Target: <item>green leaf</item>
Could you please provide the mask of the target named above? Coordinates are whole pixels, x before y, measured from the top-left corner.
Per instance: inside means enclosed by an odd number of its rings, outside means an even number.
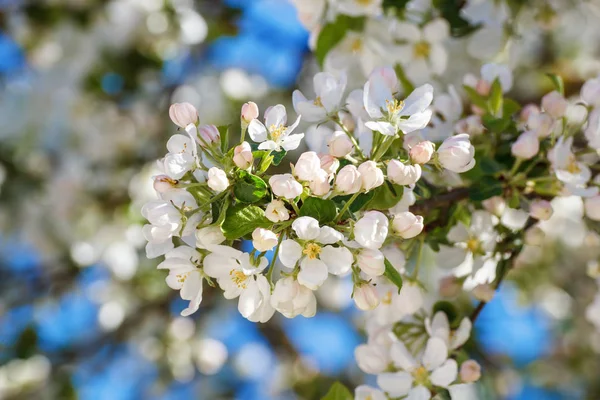
[[[471,103],[476,106],[484,110],[488,109],[487,108],[487,103],[486,99],[482,96],[473,88],[469,86],[465,85],[463,85],[463,89],[464,89]]]
[[[268,190],[265,182],[261,178],[246,171],[241,170],[238,174],[238,179],[233,188],[234,194],[237,200],[246,203],[253,203],[258,201],[266,195]]]
[[[443,18],[447,20],[450,26],[452,36],[457,37],[461,37],[469,34],[480,28],[480,25],[473,25],[462,16],[461,9],[467,3],[463,1],[449,0],[433,0],[432,5],[439,10]]]
[[[339,382],[335,382],[325,396],[320,400],[353,400],[354,398],[352,394],[349,389]]]
[[[407,77],[403,68],[400,64],[397,64],[394,69],[399,80],[402,85],[404,91],[407,95],[410,93],[414,90],[414,86],[411,81]]]
[[[273,156],[272,165],[276,166],[279,165],[286,155],[288,153],[284,150],[279,151],[273,152],[270,154]]]
[[[510,117],[502,118],[496,118],[489,114],[487,114],[482,117],[482,122],[486,129],[492,132],[497,133],[504,133],[509,127],[512,121],[511,121]]]
[[[264,216],[264,212],[260,207],[244,204],[238,204],[227,209],[226,216],[221,226],[224,236],[228,239],[238,239],[259,227],[266,228],[270,227],[273,224]]]
[[[396,286],[398,287],[398,293],[400,293],[400,291],[403,285],[403,280],[401,275],[400,274],[389,261],[388,261],[386,257],[384,260],[385,268],[384,276],[392,283]]]
[[[327,200],[315,197],[308,197],[303,203],[300,209],[300,215],[312,217],[318,220],[320,224],[325,224],[330,222],[334,220],[336,216],[337,212],[335,203],[331,200]]]
[[[503,170],[504,166],[492,158],[485,157],[480,160],[478,164],[479,164],[481,169],[485,175],[493,175]]]
[[[231,125],[227,125],[225,126],[221,126],[217,127],[220,137],[220,142],[221,150],[224,154],[229,148],[229,130]]]
[[[564,83],[562,77],[552,73],[547,73],[546,76],[548,76],[552,82],[555,88],[555,90],[564,96]]]
[[[406,6],[409,2],[411,0],[383,0],[382,7],[385,11],[392,8],[396,9],[397,12],[401,12],[405,10]]]
[[[385,181],[385,183],[373,190],[374,194],[373,197],[366,206],[367,209],[386,210],[393,207],[401,200],[403,193],[404,187],[399,185],[395,185],[389,182],[390,181]]]
[[[364,25],[364,17],[355,18],[339,14],[336,20],[325,25],[319,34],[316,45],[315,56],[320,66],[322,66],[325,58],[329,51],[335,47],[344,37],[348,30],[361,30]]]
[[[360,194],[349,207],[349,210],[354,213],[362,209],[373,197],[374,191],[369,192]],[[353,196],[351,195],[346,195],[342,196],[337,196],[332,199],[338,204],[340,208]]]
[[[503,112],[502,114],[504,118],[507,118],[513,115],[521,110],[521,105],[517,102],[509,98],[505,98],[503,102],[504,102],[503,108]]]
[[[503,97],[502,86],[500,82],[499,78],[496,78],[492,84],[490,91],[490,94],[488,100],[489,110],[492,115],[496,117],[502,117],[501,113],[503,109]]]
[[[503,194],[503,187],[501,182],[494,178],[489,176],[483,177],[477,182],[469,189],[469,198],[474,201],[481,201],[485,200],[494,196],[499,196]]]

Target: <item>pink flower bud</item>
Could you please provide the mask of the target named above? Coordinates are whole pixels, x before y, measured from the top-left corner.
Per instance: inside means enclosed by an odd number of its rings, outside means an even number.
[[[339,192],[345,194],[353,194],[359,192],[362,188],[362,184],[361,175],[358,170],[354,165],[347,165],[338,172],[335,182],[335,189]]]
[[[340,163],[338,159],[328,154],[325,154],[320,156],[321,168],[322,169],[326,171],[329,175],[331,175],[335,173],[339,167]]]
[[[201,139],[199,142],[201,146],[205,146],[206,144],[210,145],[214,143],[220,143],[220,135],[218,130],[216,126],[212,125],[204,125],[199,128],[198,132]]]
[[[556,119],[562,118],[565,114],[568,106],[568,101],[560,94],[556,90],[545,95],[542,99],[542,108],[549,114]]]
[[[421,233],[424,227],[423,220],[423,216],[415,216],[412,212],[406,211],[395,215],[393,220],[392,225],[394,232],[400,236],[405,239],[409,239],[414,237]]]
[[[382,185],[384,181],[384,176],[382,170],[376,166],[378,165],[373,161],[364,161],[358,168],[362,181],[362,187],[366,192],[374,188]]]
[[[332,156],[337,157],[344,157],[352,152],[354,148],[353,143],[345,133],[340,131],[336,131],[328,142],[329,152]]]
[[[413,165],[406,165],[398,160],[393,159],[389,161],[387,168],[387,175],[389,180],[396,184],[401,185],[413,185],[420,179],[422,172],[421,166],[419,164]]]
[[[439,288],[439,292],[441,296],[446,298],[453,297],[459,294],[462,290],[462,285],[455,276],[447,276],[440,280]]]
[[[479,364],[474,360],[467,360],[461,365],[460,372],[460,376],[461,380],[465,383],[471,383],[475,382],[480,379],[481,375],[481,368]]]
[[[355,286],[353,296],[353,298],[357,307],[362,310],[371,310],[375,308],[379,305],[379,300],[377,292],[374,286],[364,283],[359,285]]]
[[[259,114],[259,110],[257,105],[253,102],[247,102],[242,106],[241,111],[241,118],[243,122],[249,123],[253,120],[258,118]]]
[[[410,157],[413,162],[417,164],[425,164],[429,162],[435,150],[435,146],[432,142],[428,141],[424,141],[419,143],[415,146],[411,148],[410,153]]]
[[[539,141],[538,136],[534,133],[536,132],[528,131],[519,136],[517,140],[512,144],[511,149],[511,153],[516,157],[523,159],[530,159],[534,157],[539,151]]]
[[[536,200],[531,203],[530,208],[530,215],[534,218],[541,220],[547,220],[551,217],[553,213],[553,209],[551,203],[546,200]]]
[[[237,167],[241,169],[246,169],[252,165],[253,161],[253,156],[251,148],[248,142],[244,142],[234,148],[233,160]]]
[[[169,115],[173,123],[184,129],[188,124],[196,124],[198,120],[198,114],[196,108],[189,103],[185,102],[183,103],[175,103],[170,106],[169,111]]]

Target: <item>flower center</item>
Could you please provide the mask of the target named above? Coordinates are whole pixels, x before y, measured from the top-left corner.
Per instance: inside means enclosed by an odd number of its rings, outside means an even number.
[[[428,381],[429,377],[429,373],[425,367],[421,366],[412,372],[412,375],[415,381],[416,385],[420,385],[427,386]]]
[[[272,139],[276,141],[277,140],[281,137],[284,132],[286,128],[284,125],[274,126],[276,125],[271,125],[271,127],[269,129]]]
[[[581,169],[574,158],[570,160],[570,162],[567,167],[567,171],[573,174],[576,174],[581,172]]]
[[[242,271],[236,270],[231,270],[229,274],[230,274],[231,279],[238,287],[239,288],[246,289],[247,287],[246,281],[248,277]]]
[[[392,300],[392,292],[391,290],[387,292],[383,298],[382,297],[381,303],[384,304],[388,305],[391,304]]]
[[[472,253],[476,253],[480,250],[481,244],[481,242],[476,238],[471,238],[467,240],[466,245],[468,250]]]
[[[351,51],[355,53],[361,51],[363,46],[362,40],[359,38],[358,38],[354,40],[351,45]]]
[[[357,3],[363,6],[367,6],[371,4],[373,0],[357,0]]]
[[[182,284],[184,283],[189,275],[189,272],[185,272],[187,273],[177,274],[176,277],[178,282]]]
[[[315,243],[308,243],[305,247],[303,251],[303,255],[304,253],[310,259],[314,259],[318,257],[318,256],[321,252],[321,247]]]
[[[388,113],[388,114],[393,115],[401,111],[404,106],[404,102],[397,99],[393,99],[392,101],[388,100],[386,100],[386,106]]]
[[[320,97],[316,97],[316,98],[313,103],[316,106],[323,107],[323,105]]]
[[[413,51],[415,58],[426,58],[429,56],[430,52],[430,44],[424,41],[422,41],[414,44]]]

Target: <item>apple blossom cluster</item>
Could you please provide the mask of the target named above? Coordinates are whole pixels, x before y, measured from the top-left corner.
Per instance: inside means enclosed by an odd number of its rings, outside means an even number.
[[[190,302],[182,316],[199,310],[204,284],[220,287],[226,299],[237,299],[240,314],[253,322],[266,322],[277,312],[288,318],[314,316],[317,310],[315,292],[333,275],[353,281],[352,299],[359,309],[366,311],[368,342],[356,349],[356,361],[365,373],[377,375],[377,387],[359,386],[355,393],[356,399],[428,399],[441,394],[457,399],[469,398],[481,367],[462,348],[470,336],[472,324],[512,268],[524,268],[543,243],[555,198],[574,196],[581,198],[590,230],[597,230],[600,211],[598,162],[600,146],[600,77],[586,81],[578,95],[566,98],[561,77],[549,75],[555,89],[542,97],[540,104],[520,104],[509,97],[513,82],[512,69],[500,64],[484,64],[479,74],[466,74],[462,88],[448,87],[448,92],[435,95],[431,84],[411,87],[391,67],[374,68],[361,89],[349,90],[346,73],[318,72],[314,77],[314,96],[296,90],[291,99],[297,116],[289,125],[286,107],[280,104],[266,109],[261,117],[256,103],[243,104],[240,120],[241,140],[231,147],[229,128],[200,124],[196,110],[189,103],[172,104],[168,114],[181,131],[168,139],[166,156],[157,162],[161,174],[153,178],[157,199],[145,205],[142,212],[149,223],[144,228],[147,257],[165,256],[159,268],[168,270],[167,284]],[[284,173],[271,172],[287,155],[303,146],[308,147]],[[588,309],[588,320],[597,323],[597,299]],[[465,307],[464,298],[479,301],[475,307]],[[313,124],[299,134],[300,122]],[[242,251],[244,242],[252,244],[252,251]]]
[[[191,304],[181,314],[188,315],[197,310],[202,300],[203,281],[221,288],[226,299],[238,298],[239,312],[248,320],[265,322],[277,311],[289,318],[299,315],[312,316],[317,310],[314,292],[332,275],[351,276],[354,283],[353,299],[360,310],[374,309],[380,302],[375,285],[376,278],[402,287],[402,276],[385,254],[397,242],[411,242],[424,228],[423,217],[410,212],[400,200],[408,197],[425,170],[465,172],[475,165],[474,152],[467,134],[452,135],[436,149],[433,142],[423,141],[411,147],[403,145],[404,135],[427,127],[432,115],[433,88],[429,85],[422,85],[404,98],[400,97],[396,74],[390,67],[373,71],[362,91],[345,95],[345,78],[319,72],[315,77],[316,98],[310,100],[296,90],[293,104],[299,116],[289,125],[285,106],[277,105],[266,109],[261,121],[256,103],[245,103],[241,111],[241,142],[229,149],[227,128],[199,124],[196,110],[188,103],[173,104],[169,111],[170,118],[181,130],[167,142],[168,153],[157,163],[162,174],[154,177],[154,188],[159,198],[144,205],[142,213],[149,223],[144,227],[148,258],[166,256],[158,268],[170,270],[166,282]],[[288,151],[297,150],[305,135],[296,131],[301,117],[308,120],[334,123],[339,128],[329,138],[326,152],[307,151],[301,154],[289,173],[271,174],[268,167],[279,164]],[[244,252],[236,248],[241,240],[252,241],[253,251]],[[363,132],[356,132],[359,124],[364,124]],[[266,257],[272,251],[271,261]]]

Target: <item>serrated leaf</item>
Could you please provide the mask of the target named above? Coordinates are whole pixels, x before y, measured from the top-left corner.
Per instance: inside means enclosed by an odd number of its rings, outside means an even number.
[[[552,82],[557,92],[564,96],[564,83],[562,77],[552,73],[547,73],[546,76],[548,76]]]
[[[398,293],[400,293],[400,291],[403,285],[403,280],[401,275],[400,274],[389,261],[388,261],[386,257],[384,260],[385,268],[384,276],[392,283],[398,288]]]
[[[324,397],[322,397],[322,400],[353,400],[354,398],[352,394],[349,389],[339,382],[335,382]]]
[[[238,204],[227,209],[226,216],[221,226],[224,236],[228,239],[238,239],[251,232],[258,227],[267,228],[273,224],[264,216],[264,212],[260,207],[244,204]]]
[[[393,207],[401,200],[403,193],[404,187],[399,185],[395,185],[389,182],[390,181],[385,181],[383,185],[380,186],[373,190],[374,194],[372,199],[366,204],[366,209],[375,210],[386,210]]]
[[[300,209],[300,216],[308,216],[314,218],[318,220],[320,224],[325,224],[330,222],[334,220],[337,214],[336,205],[332,200],[328,200],[315,197],[308,197],[303,203]]]
[[[238,179],[233,187],[233,191],[236,198],[238,200],[245,203],[253,203],[258,201],[266,195],[268,190],[266,183],[261,178],[257,176],[242,170],[238,174]]]

